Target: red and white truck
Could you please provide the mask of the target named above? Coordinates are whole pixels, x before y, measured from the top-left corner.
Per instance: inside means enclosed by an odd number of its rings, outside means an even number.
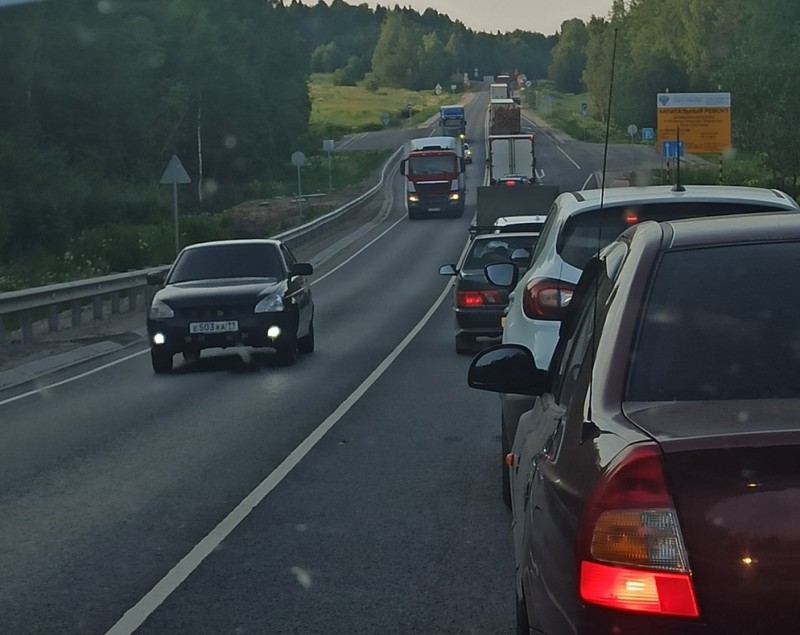
[[[465,165],[462,140],[453,137],[440,136],[413,139],[406,145],[406,154],[400,165],[400,171],[406,178],[406,209],[410,219],[441,214],[461,216],[464,211],[466,189],[465,178]]]

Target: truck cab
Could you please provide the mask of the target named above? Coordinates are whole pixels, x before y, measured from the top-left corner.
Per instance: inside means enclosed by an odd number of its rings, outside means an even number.
[[[401,161],[400,171],[406,178],[406,194],[405,199],[407,212],[410,219],[433,215],[437,213],[461,217],[464,210],[466,189],[465,176],[465,162],[463,154],[463,143],[454,137],[443,136],[413,139],[407,145],[405,158]]]

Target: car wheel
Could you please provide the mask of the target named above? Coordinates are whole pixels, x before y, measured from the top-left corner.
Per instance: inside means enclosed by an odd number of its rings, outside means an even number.
[[[505,419],[501,417],[501,466],[502,470],[501,474],[502,494],[503,501],[508,508],[511,509],[510,476],[510,467],[506,465],[505,458],[511,451],[510,444],[507,439],[507,435]]]
[[[197,348],[194,348],[183,351],[182,355],[185,362],[189,363],[196,362],[200,357],[201,351]]]
[[[289,338],[277,348],[277,357],[279,365],[284,366],[290,366],[294,364],[298,356],[298,341],[295,335]]]
[[[455,337],[456,354],[463,355],[472,354],[474,349],[475,341],[474,337],[463,334],[457,334]]]
[[[157,374],[162,374],[171,373],[173,366],[173,354],[166,350],[162,349],[151,349],[151,359],[153,371]]]
[[[300,352],[304,354],[308,354],[313,352],[315,347],[314,328],[313,317],[309,325],[308,335],[302,337],[297,340],[297,346]]]
[[[516,620],[517,630],[516,628],[517,635],[530,635],[531,632],[527,610],[523,594],[523,598],[517,597],[516,604]]]

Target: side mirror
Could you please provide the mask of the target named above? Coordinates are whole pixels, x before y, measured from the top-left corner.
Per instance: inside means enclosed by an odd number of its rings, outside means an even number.
[[[403,159],[400,163],[400,174],[405,176],[406,174],[407,163],[407,159]]]
[[[514,263],[504,262],[494,263],[484,266],[484,273],[488,281],[497,287],[509,289],[515,287],[518,281],[519,273],[519,269]]]
[[[441,266],[439,270],[439,275],[449,276],[453,276],[457,275],[457,271],[454,265],[450,264],[446,264]]]
[[[460,159],[459,157],[459,162],[460,172],[462,172],[462,174],[465,170],[465,161],[463,157],[461,157]]]
[[[507,344],[496,346],[483,350],[473,359],[468,372],[468,385],[472,388],[493,392],[537,396],[543,394],[548,389],[548,373],[537,368],[531,351],[522,345]]]
[[[146,274],[146,281],[148,285],[155,286],[163,286],[165,281],[165,273],[159,272],[150,272]]]
[[[530,252],[523,248],[517,248],[512,252],[511,256],[511,260],[515,262],[515,263],[519,262],[527,265],[527,262],[530,258]]]
[[[307,276],[313,274],[313,266],[309,263],[295,263],[291,269],[291,274],[298,276]]]

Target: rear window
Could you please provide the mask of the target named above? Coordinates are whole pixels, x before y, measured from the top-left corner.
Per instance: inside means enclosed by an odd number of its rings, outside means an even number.
[[[718,247],[671,252],[664,255],[659,265],[642,317],[629,371],[627,397],[628,401],[686,401],[720,399],[800,398],[800,284],[794,272],[800,271],[800,243],[772,243]]]
[[[516,249],[525,249],[529,255],[525,263],[521,263],[524,270],[528,265],[537,240],[537,236],[517,236],[499,235],[490,239],[475,239],[469,251],[461,268],[464,271],[482,271],[485,266],[497,262],[508,262]]]
[[[784,207],[761,204],[728,202],[722,203],[685,201],[681,202],[649,203],[635,204],[620,206],[610,206],[600,210],[589,211],[573,215],[566,220],[557,243],[557,251],[564,261],[580,269],[584,268],[590,259],[632,224],[646,220],[660,221],[699,217],[775,211],[784,210]]]
[[[270,278],[279,279],[283,277],[283,268],[277,246],[270,244],[242,244],[210,245],[186,250],[177,262],[168,282],[174,283],[197,280],[232,278]]]

